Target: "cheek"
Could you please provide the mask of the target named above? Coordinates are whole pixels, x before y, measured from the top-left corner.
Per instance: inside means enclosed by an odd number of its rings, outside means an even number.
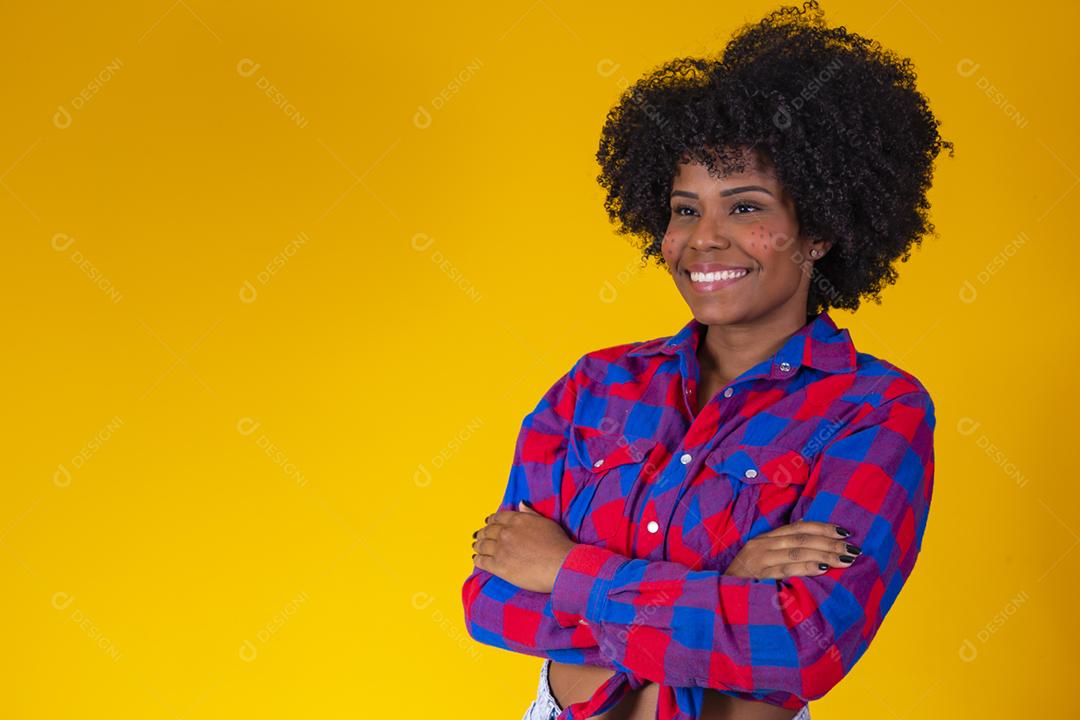
[[[788,261],[788,264],[794,263],[798,245],[795,238],[782,231],[777,231],[762,227],[757,235],[755,243],[755,249],[764,264],[775,264],[781,261]]]
[[[767,267],[775,263],[780,254],[776,248],[783,246],[783,234],[771,230],[764,225],[759,224],[747,229],[744,236],[743,245],[746,252],[762,265]]]
[[[673,264],[677,256],[677,250],[674,237],[669,233],[664,235],[661,245],[662,255],[669,264]]]

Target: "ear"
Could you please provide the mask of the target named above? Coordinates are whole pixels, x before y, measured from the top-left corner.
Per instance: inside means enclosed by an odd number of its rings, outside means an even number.
[[[806,253],[814,260],[820,260],[829,251],[833,244],[832,241],[825,240],[815,237],[809,238],[810,243]],[[818,252],[816,256],[810,254],[810,250],[817,250]]]

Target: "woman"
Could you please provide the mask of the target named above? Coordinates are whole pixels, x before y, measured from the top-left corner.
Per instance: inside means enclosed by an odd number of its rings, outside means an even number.
[[[952,145],[942,139],[908,62],[844,28],[827,28],[815,2],[783,9],[738,32],[719,59],[675,59],[636,83],[608,116],[598,155],[608,211],[620,232],[640,238],[643,256],[662,262],[693,315],[673,336],[596,350],[581,357],[547,392],[523,421],[503,502],[474,535],[474,569],[462,588],[467,628],[477,641],[546,659],[527,718],[810,718],[807,702],[825,695],[862,656],[912,570],[922,543],[932,495],[934,404],[919,379],[886,361],[858,351],[827,313],[833,307],[854,310],[897,278],[891,264],[932,231],[926,197],[935,156]]]

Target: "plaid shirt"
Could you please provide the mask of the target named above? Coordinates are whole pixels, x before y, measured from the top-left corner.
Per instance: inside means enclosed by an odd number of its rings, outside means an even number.
[[[790,337],[776,354],[738,376],[696,412],[699,370],[696,351],[707,327],[693,318],[674,336],[596,350],[585,355],[549,389],[522,422],[501,510],[513,510],[520,499],[561,525],[576,545],[561,566],[550,594],[527,591],[475,567],[461,587],[467,630],[477,642],[561,662],[601,666],[616,671],[588,700],[565,707],[558,720],[581,720],[612,708],[629,691],[650,682],[660,684],[656,718],[667,720],[699,718],[705,689],[794,709],[825,695],[861,658],[912,570],[923,540],[932,493],[934,406],[926,389],[914,376],[881,359],[856,351],[848,334],[823,311]],[[847,529],[863,552],[853,563],[815,576],[759,580],[722,574],[743,545],[754,536],[799,520],[830,522]]]

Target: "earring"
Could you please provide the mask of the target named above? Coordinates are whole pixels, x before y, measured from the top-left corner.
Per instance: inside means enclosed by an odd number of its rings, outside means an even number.
[[[820,251],[816,249],[812,249],[810,255],[811,253],[811,256],[816,258],[820,255]]]

